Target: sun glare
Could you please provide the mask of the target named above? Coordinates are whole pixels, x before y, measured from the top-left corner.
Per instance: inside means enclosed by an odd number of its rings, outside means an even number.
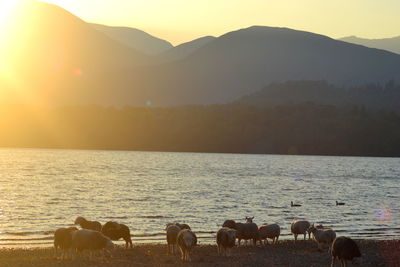
[[[12,12],[13,10],[20,0],[7,0],[5,1],[0,1],[0,24],[2,28],[6,23],[8,18]]]

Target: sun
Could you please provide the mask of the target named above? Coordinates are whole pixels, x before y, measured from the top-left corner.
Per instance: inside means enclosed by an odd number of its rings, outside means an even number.
[[[7,21],[7,20],[14,9],[19,2],[21,0],[4,0],[0,1],[0,26],[2,29],[4,25]]]

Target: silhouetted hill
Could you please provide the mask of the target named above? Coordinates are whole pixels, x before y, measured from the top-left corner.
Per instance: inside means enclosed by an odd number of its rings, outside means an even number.
[[[384,85],[371,84],[349,88],[336,87],[324,81],[291,81],[283,83],[277,84],[272,84],[255,93],[243,97],[234,103],[259,107],[262,108],[283,105],[301,104],[311,102],[320,105],[330,105],[340,107],[349,107],[358,106],[374,110],[387,110],[400,112],[400,85],[396,85],[393,81],[388,82]]]
[[[172,44],[166,41],[153,36],[143,31],[134,28],[124,27],[113,27],[104,25],[96,24],[91,24],[95,29],[105,34],[111,38],[119,42],[136,50],[144,53],[153,55],[158,54],[173,48]]]
[[[53,105],[67,104],[136,105],[154,105],[158,106],[196,104],[226,103],[257,91],[272,82],[282,82],[290,80],[324,80],[335,85],[352,85],[383,82],[400,77],[400,55],[335,40],[321,35],[284,28],[263,27],[257,26],[228,33],[217,38],[205,38],[179,47],[175,50],[191,52],[179,60],[160,63],[162,56],[148,56],[118,42],[107,36],[65,10],[53,5],[37,2],[22,16],[14,29],[15,36],[9,42],[14,43],[6,53],[12,55],[13,63],[8,68],[20,99],[29,103],[49,103]]]
[[[391,38],[375,39],[369,39],[361,38],[354,36],[348,36],[350,37],[345,37],[340,39],[340,40],[351,43],[362,45],[367,47],[381,49],[393,52],[394,53],[400,54],[400,36],[395,37]]]
[[[159,56],[162,62],[177,60],[183,59],[193,53],[200,48],[204,46],[212,41],[216,39],[216,37],[210,36],[206,36],[179,45],[166,51],[160,55]]]
[[[228,33],[210,42],[182,60],[174,63],[166,64],[152,70],[159,78],[146,84],[146,92],[154,103],[165,105],[222,103],[232,101],[244,95],[254,92],[272,82],[283,82],[289,80],[325,80],[336,85],[353,85],[386,81],[400,78],[400,56],[386,51],[368,48],[336,40],[317,34],[283,28],[261,27],[256,26]]]
[[[28,95],[31,101],[46,102],[45,98],[52,103],[88,103],[93,99],[97,102],[101,101],[106,104],[108,97],[106,91],[111,91],[111,87],[106,88],[86,86],[86,81],[91,81],[90,84],[104,84],[109,72],[117,68],[124,69],[149,62],[149,57],[111,39],[98,31],[83,21],[60,7],[50,4],[34,1],[23,1],[19,7],[10,23],[13,34],[8,37],[8,45],[5,53],[10,57],[7,68],[14,81],[13,87],[20,88],[16,91],[22,91],[24,100],[29,101]]]

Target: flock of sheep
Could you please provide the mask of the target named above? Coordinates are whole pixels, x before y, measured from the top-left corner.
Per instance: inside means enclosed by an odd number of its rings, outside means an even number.
[[[126,248],[133,247],[129,228],[125,225],[114,222],[108,222],[102,226],[99,222],[93,221],[89,221],[82,217],[77,217],[74,224],[80,225],[82,229],[78,230],[76,227],[62,228],[56,230],[54,236],[54,244],[56,256],[57,256],[57,249],[62,249],[61,259],[65,259],[68,253],[74,253],[78,254],[85,250],[90,250],[90,258],[94,251],[103,250],[109,255],[114,246],[111,240],[118,240],[122,238],[126,241]],[[268,244],[268,239],[272,239],[273,244],[277,243],[280,235],[281,229],[278,224],[265,224],[259,227],[253,222],[254,217],[246,217],[245,222],[236,222],[233,220],[226,220],[218,231],[216,237],[216,241],[219,255],[231,256],[231,249],[236,245],[236,240],[239,248],[241,244],[241,240],[245,240],[246,244],[249,239],[254,245],[258,242],[262,245]],[[323,251],[323,245],[329,245],[329,252],[332,256],[332,266],[334,266],[337,258],[341,261],[342,266],[347,266],[347,261],[362,256],[356,243],[352,239],[345,237],[336,237],[336,233],[332,229],[323,227],[322,225],[315,226],[304,220],[299,220],[292,223],[290,229],[296,243],[298,235],[304,235],[304,241],[308,233],[309,240],[311,237],[311,233],[318,246],[318,250]],[[197,244],[197,237],[191,230],[190,226],[186,224],[174,223],[170,223],[166,225],[166,234],[169,254],[176,254],[176,247],[180,248],[182,261],[191,261],[190,255],[191,251]]]

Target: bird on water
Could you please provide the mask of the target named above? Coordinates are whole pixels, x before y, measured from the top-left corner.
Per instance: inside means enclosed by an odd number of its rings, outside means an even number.
[[[298,204],[294,204],[292,200],[291,203],[291,207],[300,207],[303,205]]]

